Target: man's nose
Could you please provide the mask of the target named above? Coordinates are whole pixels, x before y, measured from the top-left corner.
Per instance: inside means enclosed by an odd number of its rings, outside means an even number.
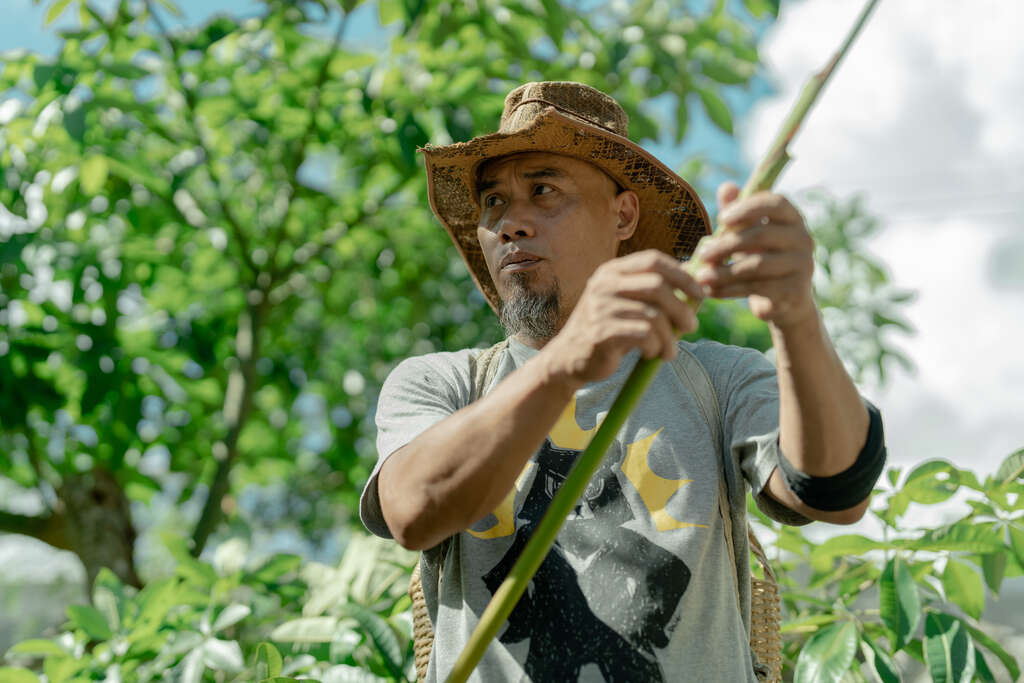
[[[513,202],[507,209],[501,219],[499,226],[499,235],[502,242],[507,243],[516,240],[535,236],[536,232],[532,218],[528,214],[517,202]]]

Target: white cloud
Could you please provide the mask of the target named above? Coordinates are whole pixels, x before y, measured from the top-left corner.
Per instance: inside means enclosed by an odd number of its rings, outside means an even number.
[[[788,193],[819,184],[842,196],[864,192],[871,209],[887,226],[871,247],[890,266],[896,284],[920,292],[907,314],[919,333],[901,344],[919,368],[914,376],[895,371],[889,386],[876,394],[886,414],[889,446],[896,463],[941,456],[988,473],[1013,449],[1024,445],[1024,358],[1019,351],[1024,334],[1024,290],[1013,269],[1024,270],[1024,243],[1017,228],[1024,219],[1024,127],[1024,5],[990,0],[968,4],[949,0],[907,0],[881,3],[792,146],[793,161],[778,186]],[[780,20],[764,44],[763,53],[777,79],[779,95],[757,107],[746,128],[744,148],[750,160],[763,152],[807,77],[828,60],[862,6],[861,0],[813,0],[784,4]]]

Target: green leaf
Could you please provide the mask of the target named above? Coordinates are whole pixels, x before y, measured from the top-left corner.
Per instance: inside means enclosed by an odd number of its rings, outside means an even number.
[[[975,658],[976,680],[979,679],[985,683],[996,683],[995,678],[986,661],[982,653],[978,648],[974,652]]]
[[[231,640],[224,640],[211,638],[202,643],[204,664],[209,668],[220,671],[236,672],[244,669],[244,659],[238,642]]]
[[[1010,675],[1010,678],[1015,681],[1020,677],[1020,668],[1015,658],[1011,655],[996,641],[989,635],[965,622],[962,622],[974,641],[978,644],[984,647],[994,654],[999,659]]]
[[[1024,568],[1024,530],[1012,524],[1008,526],[1008,532],[1010,539],[1010,545],[1018,563]]]
[[[857,628],[853,622],[847,621],[826,628],[813,636],[803,647],[798,658],[793,683],[839,683],[853,662],[857,647]]]
[[[395,677],[402,676],[403,663],[402,650],[394,631],[385,620],[370,610],[355,603],[348,603],[343,606],[342,615],[354,618],[363,630],[369,635],[387,667]]]
[[[80,166],[80,184],[82,192],[88,196],[96,195],[104,186],[108,177],[109,167],[106,158],[101,155],[94,155],[83,160]]]
[[[880,611],[882,620],[895,636],[895,649],[899,650],[910,641],[917,629],[921,618],[921,602],[917,587],[907,565],[897,556],[887,564],[879,583],[880,597]]]
[[[974,663],[973,644],[967,632],[962,626],[960,620],[948,614],[930,612],[925,618],[925,630],[924,651],[926,663],[934,683],[965,683],[970,681],[974,671]]]
[[[733,125],[732,118],[727,105],[721,97],[711,89],[702,87],[696,88],[704,107],[709,117],[714,124],[727,133],[733,134]]]
[[[675,139],[677,144],[681,143],[685,136],[689,120],[688,110],[685,102],[685,98],[680,97],[676,108],[676,120]]]
[[[976,619],[980,618],[985,606],[984,588],[981,576],[976,571],[966,564],[949,558],[942,576],[942,582],[947,598],[956,604],[968,614]]]
[[[913,550],[942,551],[957,551],[984,554],[984,553],[1005,551],[1005,544],[996,529],[995,524],[980,524],[956,523],[951,525],[930,531],[921,538],[905,544],[906,548]]]
[[[1001,552],[982,554],[981,561],[985,581],[994,595],[998,595],[1002,582],[1004,578],[1007,564],[1008,556],[1007,551]]]
[[[47,11],[45,17],[44,21],[46,25],[53,23],[66,9],[72,0],[56,0]]]
[[[44,639],[30,639],[18,643],[10,648],[9,652],[19,654],[39,655],[44,656],[50,655],[63,656],[69,654],[63,649],[52,641]]]
[[[846,556],[860,556],[872,550],[891,548],[890,544],[880,542],[858,534],[844,534],[829,539],[823,543],[814,547],[811,553],[811,563],[817,569],[822,571],[828,568],[834,558]]]
[[[295,619],[281,624],[275,628],[271,634],[271,640],[282,642],[309,643],[323,643],[330,642],[337,632],[338,618],[331,616],[326,617],[310,617]]]
[[[4,681],[4,683],[39,683],[39,678],[30,670],[18,667],[0,667],[0,681]]]
[[[170,0],[159,0],[157,1],[176,17],[182,17],[183,15],[182,11],[177,6],[177,5]]]
[[[378,12],[380,25],[385,27],[394,22],[404,18],[405,14],[403,9],[399,0],[381,0],[378,4]]]
[[[1003,462],[998,469],[994,477],[997,486],[1004,487],[1016,479],[1024,477],[1024,447],[1009,455]]]
[[[109,640],[113,635],[109,626],[100,611],[93,607],[85,605],[72,605],[67,608],[68,616],[74,627],[82,630],[93,640]]]
[[[883,683],[899,683],[901,678],[895,664],[889,654],[882,649],[871,639],[866,634],[862,636],[862,650],[867,661],[869,661]]]
[[[271,643],[264,641],[257,646],[256,653],[256,661],[255,668],[257,676],[264,678],[274,678],[279,677],[282,669],[282,658],[276,647]]]
[[[252,609],[248,606],[237,603],[233,603],[224,608],[212,625],[213,632],[218,632],[235,624],[248,616],[252,613]]]
[[[284,554],[276,554],[269,559],[262,567],[251,574],[252,578],[263,583],[271,583],[290,573],[297,571],[302,562],[302,558],[296,555]]]

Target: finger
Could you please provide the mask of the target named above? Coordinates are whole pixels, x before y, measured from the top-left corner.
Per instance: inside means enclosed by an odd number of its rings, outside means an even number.
[[[663,342],[655,332],[650,320],[620,320],[615,323],[612,330],[612,335],[616,341],[624,347],[629,349],[636,348],[640,349],[642,356],[648,359],[657,357],[662,353]]]
[[[731,181],[727,181],[720,184],[717,190],[716,196],[718,205],[720,210],[724,209],[728,205],[732,203],[739,196],[740,190],[739,186],[735,183]]]
[[[813,250],[813,241],[801,224],[769,222],[741,230],[723,231],[706,242],[702,249],[702,256],[705,263],[716,263],[725,261],[741,252],[789,251],[808,252]]]
[[[622,277],[619,283],[618,294],[623,297],[640,301],[654,306],[667,317],[672,326],[680,330],[689,330],[696,320],[690,303],[678,298],[675,293],[676,288],[672,287],[667,278],[656,272],[642,272]],[[686,273],[685,278],[686,293],[695,301],[703,299],[704,293],[703,288]]]
[[[798,284],[794,278],[780,278],[772,280],[758,280],[735,282],[726,285],[710,286],[712,296],[723,299],[748,297],[757,295],[772,301],[773,306],[777,306],[794,295]]]
[[[782,195],[765,192],[761,192],[741,200],[735,201],[720,213],[718,222],[727,227],[746,227],[760,223],[763,218],[782,223],[795,223],[802,224],[803,220],[798,210]]]
[[[752,282],[762,280],[774,280],[800,274],[808,270],[804,260],[791,251],[782,253],[753,253],[745,254],[727,265],[705,265],[697,274],[697,280],[703,286],[721,287],[741,282]]]
[[[703,292],[686,269],[685,264],[658,250],[651,249],[635,253],[621,259],[624,263],[625,270],[620,272],[636,271],[657,273],[662,276],[670,287],[680,291],[694,302],[699,302],[703,297]]]

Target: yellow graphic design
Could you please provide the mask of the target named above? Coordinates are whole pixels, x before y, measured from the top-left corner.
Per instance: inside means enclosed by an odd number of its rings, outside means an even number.
[[[497,519],[496,523],[481,533],[468,528],[467,532],[478,538],[485,540],[509,536],[515,533],[514,512],[514,503],[516,495],[521,489],[521,485],[527,474],[534,464],[532,461],[528,461],[516,481],[515,485],[492,513]]]
[[[584,450],[601,423],[603,417],[599,418],[596,425],[588,430],[582,429],[578,424],[575,417],[576,411],[576,399],[575,394],[549,433],[549,439],[555,447],[565,449]]]
[[[626,454],[620,469],[636,489],[658,531],[696,527],[705,529],[707,525],[679,521],[668,514],[666,506],[674,494],[693,480],[686,479],[671,479],[655,474],[648,464],[647,457],[655,439],[661,431],[660,429],[647,437],[627,445]],[[600,425],[602,417],[593,428],[584,430],[576,421],[576,400],[575,395],[552,428],[548,437],[554,447],[583,451]],[[524,467],[513,488],[493,512],[497,522],[484,531],[467,530],[474,536],[484,540],[506,537],[515,533],[515,498],[533,464],[532,460]]]
[[[647,462],[647,456],[652,445],[661,429],[647,437],[628,445],[626,455],[620,468],[636,489],[659,531],[693,527],[707,528],[704,524],[687,523],[675,519],[668,514],[666,507],[674,493],[692,481],[688,479],[672,479],[661,477],[652,471]]]

